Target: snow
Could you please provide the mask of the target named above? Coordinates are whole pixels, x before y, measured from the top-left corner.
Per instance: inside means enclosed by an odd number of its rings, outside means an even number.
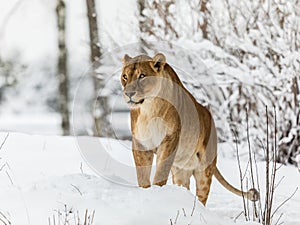
[[[18,133],[10,133],[0,152],[0,207],[0,211],[15,225],[24,225],[29,224],[34,225],[47,224],[48,218],[57,215],[57,211],[64,212],[65,207],[71,212],[70,219],[71,224],[77,210],[82,220],[86,209],[91,213],[95,209],[94,224],[119,224],[126,225],[139,224],[152,225],[171,224],[184,225],[190,224],[197,225],[212,224],[233,225],[235,219],[242,210],[242,198],[233,195],[222,187],[214,180],[212,186],[211,192],[206,209],[197,200],[195,203],[193,180],[191,186],[191,191],[171,184],[161,187],[153,186],[147,189],[137,188],[136,184],[125,185],[115,181],[123,177],[101,176],[83,156],[82,149],[78,149],[78,137],[68,137],[33,135],[29,135]],[[131,153],[128,149],[130,145],[130,141],[124,142],[111,139],[102,139],[87,137],[80,137],[91,143],[103,142],[113,150],[112,158],[134,168]],[[275,204],[279,204],[291,194],[299,184],[295,182],[300,176],[294,167],[282,167],[279,171],[279,177],[285,174],[285,179],[278,187]],[[284,213],[283,221],[289,225],[298,223],[300,207],[300,194],[298,191],[294,197],[283,206],[279,213]],[[219,167],[226,178],[232,183],[238,187],[239,183],[237,162],[219,156]],[[243,222],[243,218],[239,217],[236,224],[253,225],[258,224],[253,222]],[[7,133],[1,132],[0,136],[1,144]],[[263,172],[264,164],[259,162],[259,169]]]
[[[9,114],[5,114],[1,116],[0,123],[1,130],[2,132],[6,131],[17,130],[18,132],[31,133],[35,133],[51,135],[57,134],[57,133],[60,129],[60,127],[61,119],[59,115],[55,113],[36,114],[27,114],[26,113],[19,115]]]

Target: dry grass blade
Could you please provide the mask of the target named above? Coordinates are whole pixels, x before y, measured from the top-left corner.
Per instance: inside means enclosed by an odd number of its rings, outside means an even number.
[[[11,183],[11,185],[14,185],[13,181],[11,177],[7,171],[5,171],[5,172]]]
[[[5,214],[0,211],[0,222],[1,222],[5,225],[11,225],[11,222],[10,221]]]
[[[57,215],[53,215],[52,220],[52,222],[50,217],[49,216],[48,221],[49,225],[93,225],[94,221],[95,214],[95,210],[93,210],[92,214],[89,214],[88,208],[87,210],[86,208],[83,219],[81,219],[78,211],[74,211],[72,208],[68,208],[67,205],[64,205],[64,209],[62,211],[58,210],[54,210],[57,211]]]
[[[179,216],[179,211],[178,209],[177,213],[174,223],[175,224],[176,224]]]
[[[196,205],[196,203],[197,197],[195,196],[192,210],[191,215],[192,217],[195,211]]]
[[[0,173],[6,165],[7,164],[3,164],[0,168]],[[1,159],[1,158],[0,157],[0,159]]]
[[[77,190],[77,191],[82,197],[82,193],[78,187],[72,184],[69,184],[76,190]]]
[[[186,213],[184,208],[182,208],[183,213],[184,217],[186,217]]]
[[[92,225],[94,221],[95,211],[94,209],[93,211],[91,221],[91,225]]]
[[[8,138],[10,133],[7,133],[7,134],[4,139],[0,146],[0,151],[2,149]]]
[[[84,225],[87,225],[88,215],[88,210],[86,208],[85,215]]]

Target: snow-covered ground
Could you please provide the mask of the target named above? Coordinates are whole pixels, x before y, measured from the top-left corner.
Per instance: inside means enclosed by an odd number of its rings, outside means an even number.
[[[10,133],[0,152],[0,211],[15,225],[34,225],[49,224],[48,217],[53,222],[53,216],[57,217],[59,210],[62,214],[59,219],[64,219],[65,206],[68,210],[70,223],[73,224],[74,216],[78,212],[82,221],[87,208],[90,214],[95,210],[94,225],[109,224],[133,225],[138,224],[148,225],[177,224],[183,225],[192,224],[226,225],[239,224],[257,224],[252,222],[244,223],[241,215],[235,224],[234,220],[242,210],[242,200],[226,190],[214,180],[206,209],[197,200],[194,211],[194,183],[190,184],[193,190],[189,191],[171,184],[161,187],[152,187],[147,190],[110,181],[116,181],[116,177],[101,177],[95,171],[84,159],[76,137],[43,136],[29,135],[18,133]],[[282,167],[279,171],[278,177],[286,176],[276,190],[275,207],[289,197],[299,183],[300,173],[293,167]],[[283,206],[278,214],[283,213],[282,221],[288,225],[299,224],[300,200],[300,195],[298,191],[292,199]],[[127,146],[131,143],[104,139],[104,142],[109,143],[113,151],[112,157],[133,167],[131,154]],[[232,184],[239,186],[237,161],[220,157],[218,164],[223,174]],[[259,171],[263,174],[264,163],[258,163]],[[86,138],[92,143],[96,143],[100,139],[92,138]],[[7,134],[3,132],[0,136],[1,144]]]

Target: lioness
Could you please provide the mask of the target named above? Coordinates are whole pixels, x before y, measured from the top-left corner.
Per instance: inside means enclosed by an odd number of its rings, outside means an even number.
[[[156,170],[154,178],[153,184],[161,186],[166,184],[171,169],[173,183],[184,186],[189,190],[190,178],[193,175],[196,181],[196,193],[200,201],[205,205],[207,200],[213,175],[226,188],[237,195],[244,196],[252,201],[256,201],[258,197],[258,193],[254,188],[247,192],[243,192],[235,188],[226,181],[220,173],[216,166],[217,154],[217,135],[214,121],[211,114],[207,109],[197,102],[184,86],[171,66],[167,63],[164,55],[159,53],[152,58],[143,54],[132,58],[126,54],[123,59],[123,66],[121,78],[124,98],[130,107],[132,139],[132,149],[135,162],[138,181],[139,186],[146,188],[150,186],[150,176],[154,153],[157,154]]]

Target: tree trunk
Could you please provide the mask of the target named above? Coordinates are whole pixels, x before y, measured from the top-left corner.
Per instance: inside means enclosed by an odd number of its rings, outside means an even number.
[[[57,17],[58,39],[59,56],[58,59],[57,71],[59,84],[59,108],[61,115],[62,119],[61,124],[63,135],[70,135],[70,129],[69,112],[68,105],[69,99],[68,92],[69,86],[68,82],[69,82],[68,76],[67,65],[67,61],[66,36],[65,24],[66,20],[66,8],[64,0],[58,0],[56,9]]]
[[[138,4],[139,20],[140,39],[140,51],[142,54],[146,54],[147,53],[145,49],[145,47],[148,45],[143,37],[143,33],[144,33],[146,29],[145,24],[146,20],[145,16],[143,12],[145,8],[145,0],[138,0]]]
[[[92,105],[95,107],[93,111],[93,115],[95,124],[95,135],[100,136],[112,136],[113,133],[107,118],[111,110],[108,103],[108,98],[105,96],[98,96],[99,91],[101,91],[104,87],[104,80],[101,76],[97,76],[97,70],[101,65],[100,59],[101,57],[101,51],[98,32],[97,16],[95,4],[95,0],[86,0],[87,8],[87,13],[89,25],[90,47],[91,53],[91,57],[90,59],[92,63],[92,68],[91,75],[93,80],[94,86],[94,95],[95,103]]]
[[[208,11],[207,4],[208,0],[201,0],[200,10],[202,14],[203,18],[203,20],[201,24],[199,24],[200,28],[202,32],[203,39],[208,39],[208,33],[207,29],[208,25]]]
[[[293,79],[292,90],[292,91],[294,98],[294,105],[295,109],[298,109],[299,105],[298,94],[299,96],[299,87],[297,78],[296,75]]]

